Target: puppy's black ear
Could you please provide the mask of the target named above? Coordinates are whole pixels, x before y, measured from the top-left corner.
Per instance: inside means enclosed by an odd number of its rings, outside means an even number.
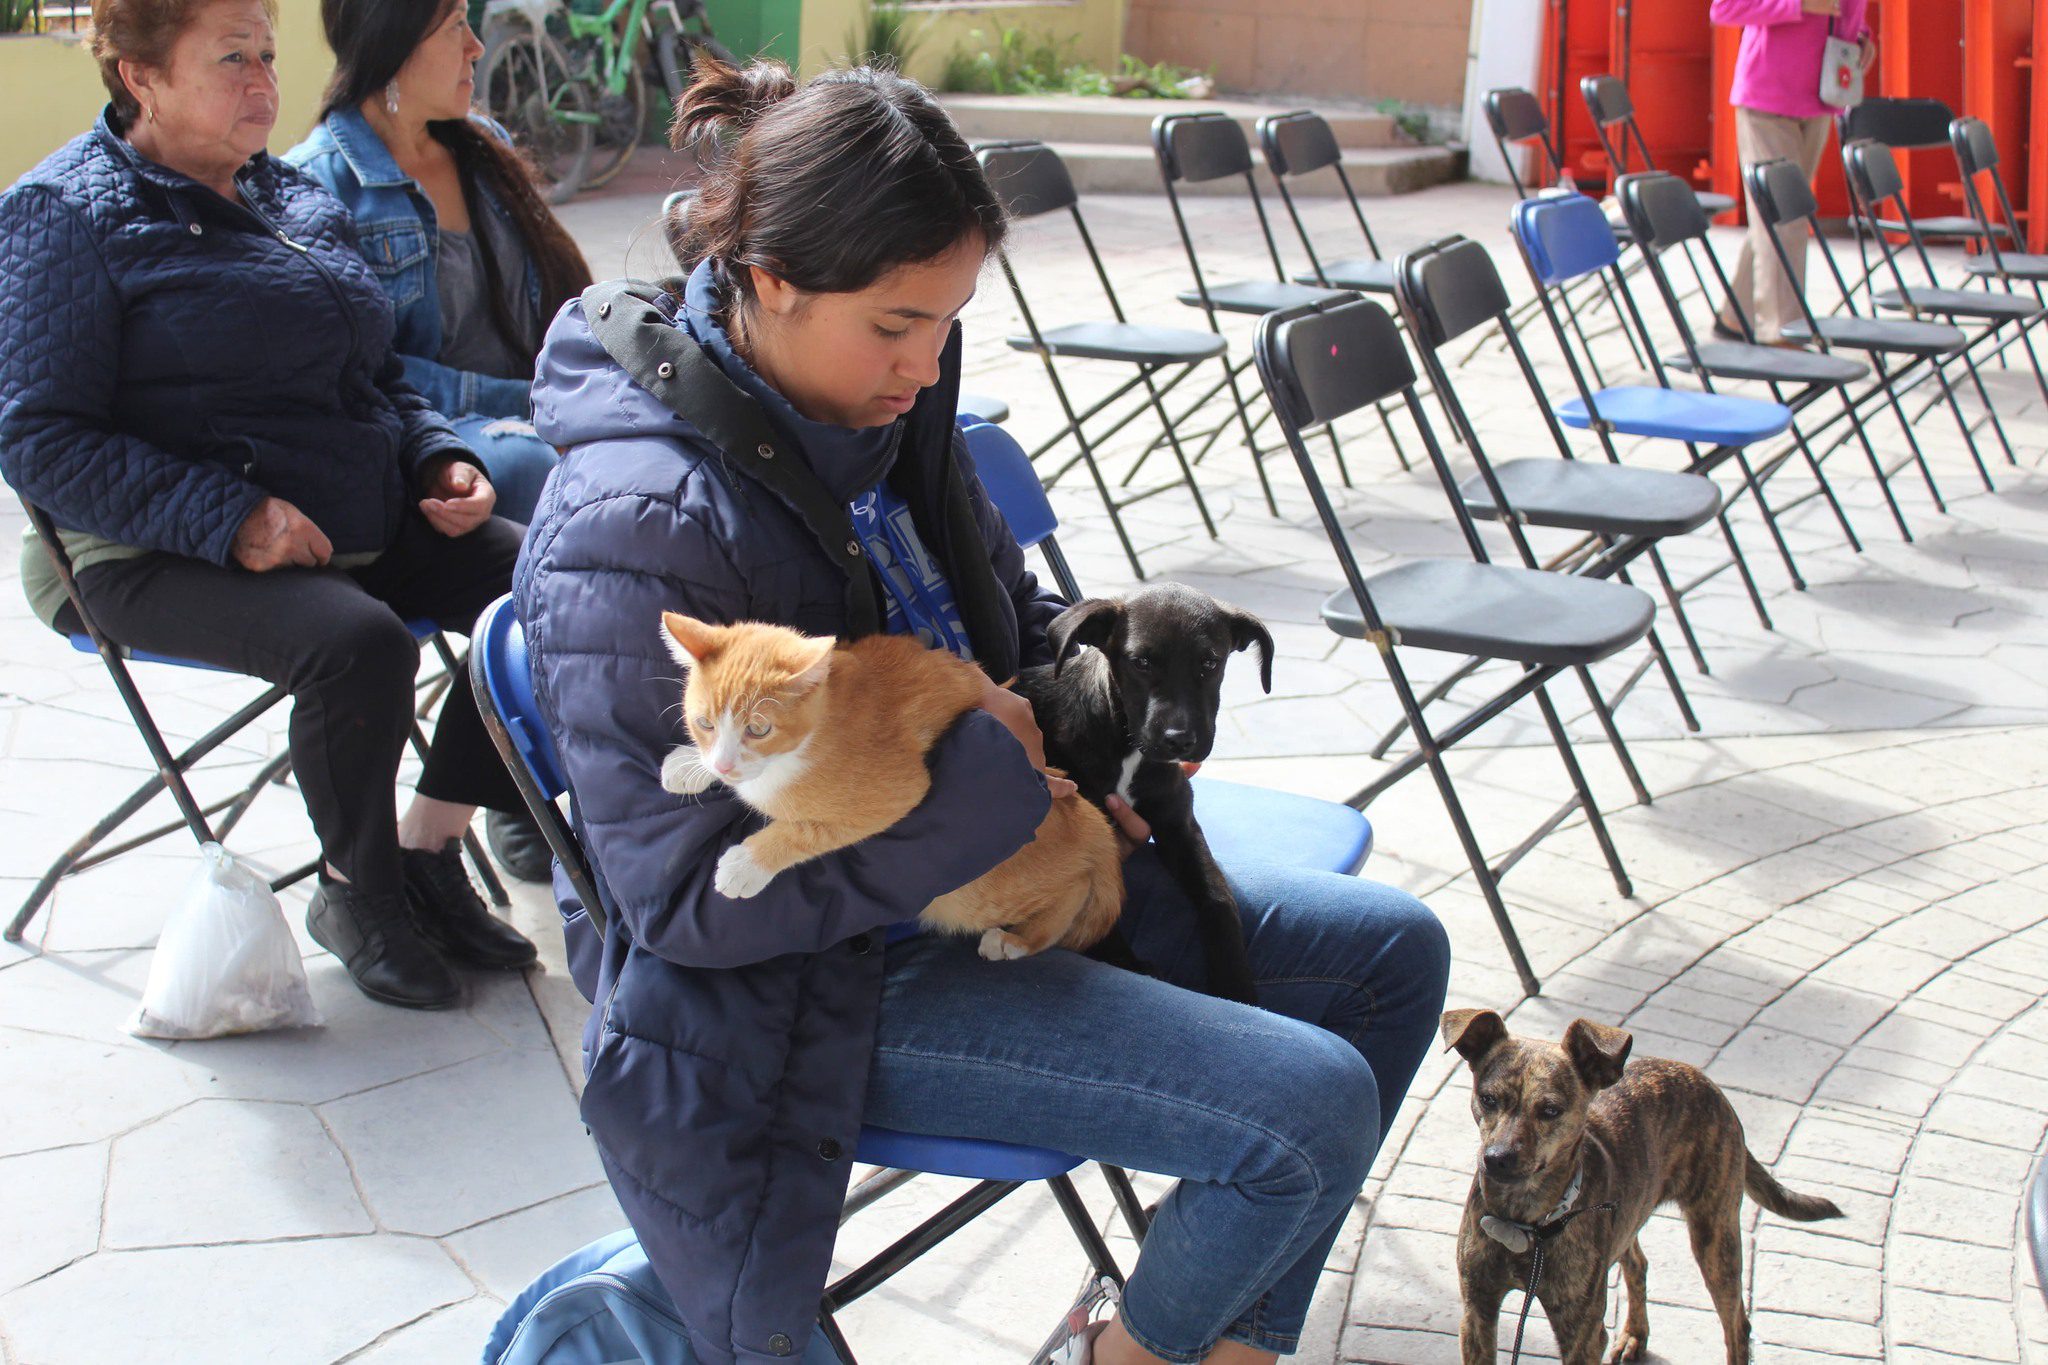
[[[1048,642],[1053,655],[1054,676],[1057,677],[1071,650],[1078,645],[1105,647],[1122,619],[1124,604],[1119,599],[1088,598],[1074,605],[1055,618],[1048,628]]]
[[[1266,693],[1271,693],[1273,644],[1269,630],[1257,617],[1246,611],[1234,607],[1229,609],[1228,616],[1234,652],[1241,652],[1254,644],[1259,648],[1261,689]]]
[[[1468,1063],[1475,1065],[1495,1046],[1507,1037],[1507,1030],[1499,1014],[1491,1010],[1455,1009],[1444,1012],[1440,1022],[1441,1035],[1447,1048],[1455,1048]]]
[[[1615,1084],[1621,1077],[1633,1044],[1632,1035],[1625,1030],[1577,1018],[1566,1030],[1561,1043],[1576,1071],[1589,1090],[1598,1090]]]

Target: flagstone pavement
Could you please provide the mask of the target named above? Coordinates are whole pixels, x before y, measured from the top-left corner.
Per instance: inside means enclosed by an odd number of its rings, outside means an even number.
[[[1371,806],[1378,841],[1366,874],[1418,891],[1449,925],[1457,954],[1450,1003],[1507,1009],[1514,1030],[1552,1036],[1578,1015],[1628,1027],[1638,1051],[1704,1065],[1731,1096],[1755,1153],[1789,1185],[1836,1199],[1846,1218],[1802,1227],[1747,1211],[1744,1278],[1760,1360],[2048,1361],[2048,1311],[2020,1237],[2023,1189],[2048,1133],[2048,516],[2048,413],[2023,366],[1985,373],[2018,465],[1985,436],[1996,492],[1983,489],[1941,411],[1917,423],[1949,510],[1904,476],[1896,488],[1917,539],[1902,543],[1850,451],[1827,463],[1864,550],[1852,553],[1818,501],[1786,519],[1807,591],[1793,591],[1751,508],[1734,509],[1774,627],[1764,630],[1731,573],[1688,599],[1710,675],[1677,661],[1701,729],[1689,734],[1653,673],[1618,712],[1655,802],[1636,805],[1582,704],[1567,719],[1634,883],[1618,894],[1582,822],[1568,825],[1512,872],[1506,897],[1546,989],[1525,1001],[1427,779],[1407,780]],[[515,919],[547,946],[545,968],[523,977],[474,977],[462,1009],[427,1016],[370,1005],[302,934],[303,891],[284,894],[325,1027],[208,1043],[144,1043],[121,1032],[192,854],[169,840],[67,881],[24,945],[0,952],[0,1362],[39,1365],[125,1361],[474,1361],[502,1304],[553,1259],[622,1223],[575,1114],[580,1011],[538,890],[516,888]],[[1366,752],[1397,711],[1375,659],[1318,624],[1336,570],[1290,461],[1269,462],[1282,514],[1268,515],[1241,444],[1229,433],[1197,471],[1221,536],[1207,537],[1183,491],[1148,499],[1128,515],[1148,572],[1197,584],[1265,615],[1278,643],[1273,696],[1234,669],[1212,773],[1341,798],[1379,769]],[[1440,1057],[1425,1066],[1327,1267],[1300,1360],[1427,1364],[1456,1358],[1455,1228],[1476,1149],[1463,1070]],[[8,563],[0,587],[0,898],[11,910],[39,870],[148,765],[102,669],[30,620]],[[1027,1188],[845,1315],[863,1361],[1024,1361],[1069,1299],[1082,1265],[1049,1197]],[[1367,567],[1462,548],[1427,466],[1404,472],[1376,425],[1342,427],[1353,487],[1332,492]],[[1508,716],[1452,762],[1485,843],[1504,850],[1554,803],[1563,777],[1534,717]],[[1200,324],[1173,300],[1187,270],[1162,200],[1114,197],[1087,208],[1132,317]],[[1661,1214],[1648,1227],[1653,1360],[1719,1360],[1718,1329],[1677,1221]],[[966,315],[968,387],[1008,398],[1027,446],[1057,426],[1042,370],[1000,340],[1019,323],[994,273]],[[1528,290],[1504,237],[1505,191],[1461,184],[1367,206],[1390,251],[1460,230],[1492,247],[1516,297]],[[646,178],[636,188],[571,204],[564,215],[601,274],[666,270]],[[1019,270],[1054,321],[1100,310],[1092,274],[1054,223],[1027,222],[1013,245]],[[145,666],[139,683],[171,735],[191,738],[251,694],[245,681]],[[1541,441],[1511,362],[1489,347],[1458,374],[1484,441]],[[1091,491],[1070,475],[1054,492],[1082,583],[1114,591],[1131,575]],[[250,862],[279,869],[307,858],[304,816],[288,790],[262,799],[230,842]],[[958,1183],[924,1177],[847,1226],[840,1259],[850,1265],[936,1207]],[[1195,241],[1218,275],[1263,268],[1243,205],[1191,203]],[[216,773],[246,774],[283,743],[276,715],[228,746]],[[1697,536],[1670,547],[1677,577],[1716,563],[1719,543]],[[1311,226],[1342,242],[1347,210],[1312,202]],[[1565,384],[1547,335],[1532,335],[1546,383]],[[1537,1313],[1529,1353],[1556,1355]],[[1084,1172],[1083,1193],[1107,1217],[1101,1181]],[[1110,451],[1113,478],[1135,457],[1128,442]],[[1898,429],[1878,421],[1873,438],[1896,454]]]

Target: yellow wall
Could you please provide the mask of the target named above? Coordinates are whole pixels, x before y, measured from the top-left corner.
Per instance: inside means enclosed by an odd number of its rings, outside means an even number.
[[[967,46],[969,32],[979,29],[992,45],[1000,28],[1011,27],[1056,40],[1072,33],[1078,41],[1072,50],[1075,60],[1113,71],[1124,43],[1125,0],[1048,0],[1044,3],[1005,2],[986,6],[961,4],[910,6],[910,30],[919,41],[907,73],[935,86],[953,49]],[[800,40],[802,73],[810,74],[845,58],[849,38],[864,26],[865,0],[805,0]]]
[[[0,188],[10,183],[72,137],[89,129],[107,97],[96,66],[83,40],[68,35],[0,37]],[[281,110],[269,147],[279,154],[302,139],[311,126],[333,62],[321,32],[317,0],[278,0]]]

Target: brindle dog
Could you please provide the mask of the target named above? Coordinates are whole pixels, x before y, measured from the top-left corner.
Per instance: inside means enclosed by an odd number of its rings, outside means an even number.
[[[1723,1325],[1728,1365],[1749,1362],[1749,1323],[1742,1299],[1740,1208],[1744,1192],[1775,1214],[1802,1222],[1842,1216],[1832,1201],[1788,1192],[1747,1152],[1741,1122],[1724,1095],[1699,1069],[1654,1057],[1629,1060],[1633,1037],[1622,1030],[1579,1018],[1558,1043],[1512,1037],[1494,1011],[1458,1009],[1442,1015],[1441,1037],[1469,1063],[1483,1150],[1459,1230],[1458,1261],[1464,1307],[1460,1336],[1464,1365],[1493,1365],[1498,1321],[1507,1288],[1528,1288],[1528,1231],[1567,1219],[1544,1243],[1545,1259],[1537,1294],[1555,1333],[1564,1365],[1598,1365],[1604,1346],[1608,1269],[1619,1260],[1627,1293],[1627,1315],[1610,1361],[1639,1361],[1648,1339],[1645,1257],[1637,1234],[1657,1206],[1676,1202],[1686,1221],[1694,1255]],[[1570,1215],[1560,1208],[1577,1178],[1582,1182]]]

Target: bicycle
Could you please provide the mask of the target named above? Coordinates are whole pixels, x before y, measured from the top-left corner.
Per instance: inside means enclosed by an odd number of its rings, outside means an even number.
[[[736,59],[713,35],[702,0],[614,0],[600,12],[581,12],[560,0],[490,0],[485,9],[486,48],[477,85],[478,103],[528,148],[551,184],[550,202],[563,204],[583,188],[598,188],[616,177],[637,150],[646,122],[647,83],[641,68],[650,54],[672,104],[686,89],[699,50],[732,64]]]

